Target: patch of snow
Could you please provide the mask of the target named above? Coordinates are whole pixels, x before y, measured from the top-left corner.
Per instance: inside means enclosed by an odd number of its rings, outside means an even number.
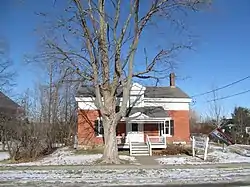
[[[209,156],[215,158],[213,159],[218,160],[214,162],[221,163],[250,163],[250,157],[243,156],[236,153],[228,152],[215,151],[208,154]]]
[[[9,153],[7,152],[0,152],[0,161],[2,161],[10,158]]]
[[[250,158],[250,152],[249,147],[247,147],[243,145],[235,144],[236,145],[231,145],[226,148],[227,153],[228,152],[231,152],[236,153],[243,156],[249,156]]]
[[[241,155],[235,153],[229,152],[225,152],[218,150],[216,150],[208,154],[208,156],[206,161],[202,160],[202,158],[195,157],[189,156],[177,157],[164,157],[156,159],[160,164],[165,165],[175,165],[188,164],[192,165],[207,164],[229,163],[250,163],[250,157],[241,156]]]
[[[136,160],[136,158],[131,156],[123,155],[119,155],[119,158],[123,160],[126,160],[131,162],[135,162]]]
[[[78,155],[74,153],[75,152],[66,147],[63,148],[57,149],[55,152],[43,158],[43,159],[32,162],[21,163],[15,164],[0,164],[0,165],[11,166],[35,166],[54,165],[91,165],[96,161],[102,157],[102,154],[94,154]],[[120,159],[127,160],[133,162],[136,160],[134,157],[123,155],[119,155]]]
[[[12,184],[24,184],[31,183],[35,186],[34,184],[38,184],[41,186],[45,186],[53,184],[69,184],[73,184],[81,186],[92,186],[123,185],[125,184],[130,186],[133,185],[139,185],[168,184],[183,184],[206,183],[226,182],[245,181],[249,181],[250,169],[234,168],[199,169],[194,169],[121,169],[117,170],[113,169],[98,169],[66,170],[22,170],[24,171],[16,170],[0,171],[1,181],[6,185],[8,182]]]
[[[219,145],[214,143],[209,143],[209,149],[216,150],[223,150],[223,145]]]

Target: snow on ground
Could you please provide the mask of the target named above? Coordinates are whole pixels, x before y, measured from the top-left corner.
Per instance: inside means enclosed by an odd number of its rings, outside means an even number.
[[[0,161],[2,161],[8,159],[9,159],[9,155],[8,152],[4,152],[0,151]]]
[[[57,184],[59,186],[63,186],[59,184],[75,184],[81,186],[93,186],[116,185],[139,185],[166,184],[171,184],[204,183],[211,183],[245,181],[249,181],[250,169],[229,168],[225,169],[221,168],[211,169],[199,169],[194,169],[121,169],[117,170],[105,169],[100,169],[64,170],[22,170],[24,171],[16,170],[0,171],[0,177],[1,183],[5,186],[9,183],[18,185],[25,184],[36,184],[36,187],[38,183],[41,186],[45,186],[53,184]]]
[[[198,157],[185,156],[179,157],[164,157],[156,159],[160,164],[164,165],[168,165],[187,164],[196,165],[203,164],[207,164],[226,163],[250,163],[250,157],[248,157],[242,156],[236,153],[228,152],[224,152],[221,150],[217,149],[210,153],[208,153],[208,157],[206,161],[202,160],[202,155]]]
[[[66,148],[61,148],[57,150],[53,153],[52,154],[45,157],[43,159],[32,162],[21,163],[15,164],[0,164],[0,165],[11,166],[34,166],[53,165],[90,165],[102,157],[102,154],[94,154],[78,155],[74,153],[75,152],[69,149],[70,148],[64,147]],[[125,155],[119,155],[120,159],[127,160],[133,162],[137,160],[133,157]]]

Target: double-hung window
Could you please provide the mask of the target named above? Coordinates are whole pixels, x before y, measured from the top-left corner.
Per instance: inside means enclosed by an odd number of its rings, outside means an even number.
[[[166,121],[161,123],[160,126],[160,135],[162,135],[173,136],[174,134],[174,120],[166,120]]]
[[[101,118],[97,118],[95,121],[95,135],[98,136],[103,136],[104,135],[104,131],[102,119]]]

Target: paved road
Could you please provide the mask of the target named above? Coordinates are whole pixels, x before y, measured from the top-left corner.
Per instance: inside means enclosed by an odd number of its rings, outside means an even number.
[[[164,168],[171,169],[197,169],[201,168],[205,169],[224,168],[239,168],[250,169],[250,163],[223,163],[221,164],[209,164],[195,165],[191,165],[187,164],[183,165],[155,165],[150,164],[146,165],[98,165],[92,166],[94,165],[87,166],[89,165],[59,165],[61,166],[55,165],[56,166],[51,165],[45,166],[47,165],[41,166],[11,166],[1,165],[0,163],[0,171],[7,170],[59,170],[72,169],[76,170],[83,169],[87,170],[106,169],[166,169]]]
[[[99,169],[93,170],[85,169],[77,169],[73,170],[69,169],[65,170],[0,170],[0,186],[11,187],[17,186],[22,187],[51,187],[53,186],[64,187],[99,186],[110,185],[115,185],[120,186],[126,184],[130,186],[136,185],[153,184],[150,186],[188,186],[192,187],[205,186],[250,186],[250,169],[236,168],[226,168],[200,169],[197,168],[193,169],[122,169],[115,170],[113,169]],[[201,184],[199,183],[215,183],[217,184]],[[241,184],[240,181],[246,182]],[[155,185],[157,184],[165,184],[163,185]]]
[[[179,186],[184,187],[221,187],[250,187],[250,183],[238,182],[234,182],[236,183],[214,183],[194,184],[178,184],[172,185],[174,184],[166,185],[143,185],[143,187],[181,187]],[[35,184],[19,185],[19,187],[42,187],[40,186],[47,187],[89,187],[89,185],[79,183],[77,184],[60,184],[40,185],[42,184],[37,185]],[[8,185],[4,184],[3,186],[8,187],[16,187],[16,185],[11,185],[13,184]],[[129,185],[129,187],[142,187],[142,185]],[[102,186],[105,187],[115,187],[113,186]],[[2,186],[1,183],[0,186]],[[126,185],[125,185],[126,187],[128,186]],[[118,185],[121,186],[123,185]],[[92,184],[91,186],[93,186]]]

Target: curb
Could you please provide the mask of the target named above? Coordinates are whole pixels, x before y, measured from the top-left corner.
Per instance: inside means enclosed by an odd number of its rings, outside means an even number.
[[[59,165],[36,166],[0,166],[0,171],[7,170],[69,170],[67,169],[74,170],[99,170],[112,169],[116,170],[123,169],[203,169],[224,168],[237,168],[250,169],[250,163],[227,163],[225,164],[220,164],[192,165],[188,164],[182,165]]]

